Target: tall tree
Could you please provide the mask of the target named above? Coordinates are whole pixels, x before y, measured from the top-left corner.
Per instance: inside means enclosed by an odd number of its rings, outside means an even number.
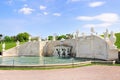
[[[22,42],[28,41],[30,35],[26,32],[22,33],[19,33],[17,36],[17,41],[18,39],[21,43]]]

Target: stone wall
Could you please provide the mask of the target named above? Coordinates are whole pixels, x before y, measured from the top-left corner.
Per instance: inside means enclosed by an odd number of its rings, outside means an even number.
[[[2,51],[2,56],[18,56],[18,54],[17,47],[13,47],[15,48],[12,48],[3,52]]]
[[[54,51],[54,47],[58,45],[63,45],[72,46],[72,51],[71,53],[76,55],[76,57],[89,58],[94,58],[106,60],[113,60],[118,59],[118,50],[116,49],[110,49],[110,47],[108,43],[104,39],[99,36],[94,35],[90,35],[90,36],[81,37],[74,39],[70,39],[62,41],[62,44],[61,41],[48,41],[45,46],[44,49],[44,55],[55,55]]]
[[[20,46],[19,47],[18,52],[18,56],[40,56],[40,45],[38,41],[35,41],[31,42],[27,42],[24,44]]]
[[[77,39],[76,52],[77,53],[76,56],[77,57],[94,58],[103,59],[107,59],[107,46],[108,46],[106,42],[101,38],[98,36],[90,35],[92,36],[86,36],[85,38],[79,37],[81,38]]]

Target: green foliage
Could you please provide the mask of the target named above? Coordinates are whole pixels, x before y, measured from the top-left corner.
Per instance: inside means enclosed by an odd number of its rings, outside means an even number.
[[[48,36],[48,40],[53,40],[53,36]]]
[[[115,33],[116,39],[115,46],[116,44],[117,48],[119,48],[120,50],[120,33]],[[104,37],[104,35],[101,35],[101,37]],[[110,37],[110,34],[109,35]]]
[[[7,42],[5,43],[6,47],[5,48],[6,50],[16,46],[16,43],[14,42]],[[2,50],[2,42],[0,45],[0,53]]]
[[[117,39],[116,38],[116,42],[115,45],[118,46],[116,47],[120,49],[120,33],[116,33],[115,35]]]
[[[11,38],[9,36],[5,36],[4,39],[5,42],[7,42],[11,41]]]
[[[67,39],[66,36],[67,35],[62,35],[60,36],[56,36],[56,38],[57,40],[61,40],[62,38]]]
[[[17,41],[16,36],[5,36],[4,39],[5,42],[13,42]]]
[[[66,38],[68,39],[72,39],[73,37],[73,35],[71,34],[66,34]]]
[[[30,35],[26,32],[22,33],[20,33],[16,36],[17,38],[17,40],[21,41],[19,42],[24,42],[28,41]]]

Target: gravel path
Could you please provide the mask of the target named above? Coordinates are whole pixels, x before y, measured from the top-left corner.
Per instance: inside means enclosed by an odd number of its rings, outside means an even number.
[[[0,80],[120,80],[120,67],[118,66],[106,66],[97,65],[93,66],[89,66],[77,68],[67,69],[63,69],[47,70],[0,70]]]

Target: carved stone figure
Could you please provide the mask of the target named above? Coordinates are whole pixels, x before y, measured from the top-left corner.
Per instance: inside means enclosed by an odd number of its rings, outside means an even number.
[[[111,31],[110,38],[111,44],[111,48],[115,48],[117,47],[113,44],[116,42],[116,37],[113,31]]]
[[[74,32],[73,34],[73,39],[75,39],[76,38],[76,34]]]
[[[17,48],[20,44],[20,43],[17,39],[16,46]]]
[[[106,32],[104,34],[104,39],[107,40],[109,39],[108,35],[109,35],[108,29],[106,29]]]
[[[95,33],[94,28],[95,27],[91,27],[91,34]]]
[[[75,37],[78,38],[80,34],[79,30],[77,30],[76,33]]]
[[[29,36],[29,42],[31,42],[31,36]]]
[[[85,38],[85,33],[82,33],[82,37]]]

